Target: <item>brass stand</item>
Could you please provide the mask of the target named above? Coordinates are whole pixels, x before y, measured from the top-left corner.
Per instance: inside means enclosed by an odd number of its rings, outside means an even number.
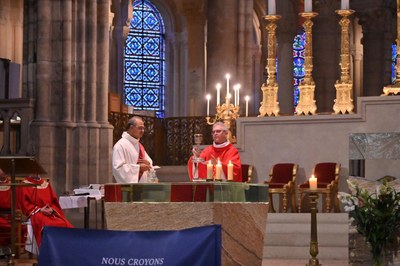
[[[311,234],[310,249],[310,253],[311,257],[308,264],[305,265],[307,266],[311,266],[320,265],[317,256],[319,251],[318,250],[318,246],[317,225],[317,205],[318,193],[310,191],[309,196],[311,200],[310,204],[311,210]]]
[[[396,51],[397,49],[396,76],[396,80],[395,84],[384,87],[382,96],[387,96],[391,94],[395,94],[396,95],[400,93],[400,5],[398,0],[397,2],[397,37],[396,42],[397,46]]]
[[[277,73],[276,64],[276,29],[277,27],[276,22],[282,17],[278,15],[267,15],[263,18],[269,22],[266,28],[268,32],[268,53],[266,71],[267,69],[268,77],[267,82],[262,85],[261,89],[263,93],[263,99],[261,103],[261,107],[259,109],[260,113],[258,117],[261,117],[266,115],[270,116],[274,115],[278,117],[280,109],[278,99],[278,85],[276,79],[276,71]]]
[[[349,32],[349,27],[350,21],[348,17],[355,12],[352,10],[338,10],[335,12],[342,17],[340,20],[339,24],[341,27],[341,54],[340,58],[341,74],[340,81],[338,80],[335,85],[336,91],[336,98],[334,101],[335,103],[333,107],[334,113],[336,114],[343,113],[341,114],[349,113],[353,113],[354,106],[352,96],[352,90],[353,86],[352,81],[350,78],[350,65]]]
[[[315,85],[312,76],[313,65],[312,46],[312,28],[313,24],[312,19],[319,14],[315,12],[304,12],[299,15],[306,19],[303,25],[305,32],[306,38],[305,57],[305,61],[304,65],[305,71],[305,75],[304,79],[299,86],[299,101],[296,107],[296,111],[297,115],[305,115],[312,114],[312,115],[316,113],[317,107],[314,99]]]
[[[208,116],[206,117],[207,123],[207,124],[212,125],[216,122],[220,120],[222,120],[228,129],[228,138],[231,143],[236,143],[236,137],[232,135],[232,133],[230,129],[232,121],[239,117],[239,113],[240,107],[239,105],[234,105],[230,103],[230,97],[226,95],[225,100],[226,100],[224,104],[216,106],[216,112],[214,119],[213,119]]]

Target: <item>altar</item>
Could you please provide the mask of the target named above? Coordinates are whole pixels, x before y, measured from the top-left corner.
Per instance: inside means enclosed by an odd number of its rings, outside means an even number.
[[[122,184],[105,184],[105,214],[107,229],[116,230],[149,231],[156,230],[179,230],[213,224],[222,224],[222,265],[262,265],[264,241],[268,209],[268,186],[263,184],[255,184],[224,182],[177,182],[172,183]]]

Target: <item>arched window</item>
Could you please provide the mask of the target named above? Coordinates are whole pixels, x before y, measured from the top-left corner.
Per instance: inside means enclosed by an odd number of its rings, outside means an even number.
[[[294,105],[295,109],[298,104],[299,98],[299,89],[298,87],[303,80],[304,80],[305,74],[305,70],[304,65],[305,57],[304,57],[306,41],[306,36],[304,31],[302,31],[302,32],[295,36],[293,44],[293,67],[294,89]]]
[[[164,101],[165,79],[165,49],[164,34],[165,30],[163,21],[159,12],[153,4],[148,0],[135,0],[133,3],[133,18],[130,25],[130,31],[127,38],[124,55],[125,63],[124,88],[125,98],[125,104],[129,106],[133,106],[135,110],[154,110],[157,117],[164,117]]]

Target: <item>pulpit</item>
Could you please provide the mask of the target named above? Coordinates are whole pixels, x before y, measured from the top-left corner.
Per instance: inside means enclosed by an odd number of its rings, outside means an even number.
[[[268,211],[268,185],[230,182],[179,182],[173,183],[121,184],[105,184],[105,214],[107,230],[127,230],[138,231],[179,230],[213,224],[222,224],[222,265],[261,265],[262,263],[265,231]]]

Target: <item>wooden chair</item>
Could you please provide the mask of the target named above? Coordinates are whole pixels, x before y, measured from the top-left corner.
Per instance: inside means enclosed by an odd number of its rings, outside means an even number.
[[[252,183],[253,165],[249,164],[243,164],[241,165],[242,173],[242,182],[247,183]]]
[[[295,199],[295,185],[297,174],[298,169],[298,165],[293,163],[279,163],[274,165],[271,169],[269,174],[270,180],[264,182],[269,185],[268,191],[269,195],[271,210],[272,212],[276,212],[273,205],[273,194],[283,195],[283,212],[287,212],[288,208],[288,197],[291,202],[291,208],[292,212],[296,212]]]
[[[316,192],[319,194],[325,195],[325,211],[330,213],[331,209],[331,201],[333,197],[334,212],[340,212],[339,201],[337,197],[338,192],[339,176],[341,166],[339,163],[331,162],[324,162],[322,163],[317,163],[314,167],[313,171],[313,175],[317,178],[317,188]],[[298,186],[298,212],[301,212],[302,200],[303,194],[305,190],[309,190],[309,185],[308,181]]]

